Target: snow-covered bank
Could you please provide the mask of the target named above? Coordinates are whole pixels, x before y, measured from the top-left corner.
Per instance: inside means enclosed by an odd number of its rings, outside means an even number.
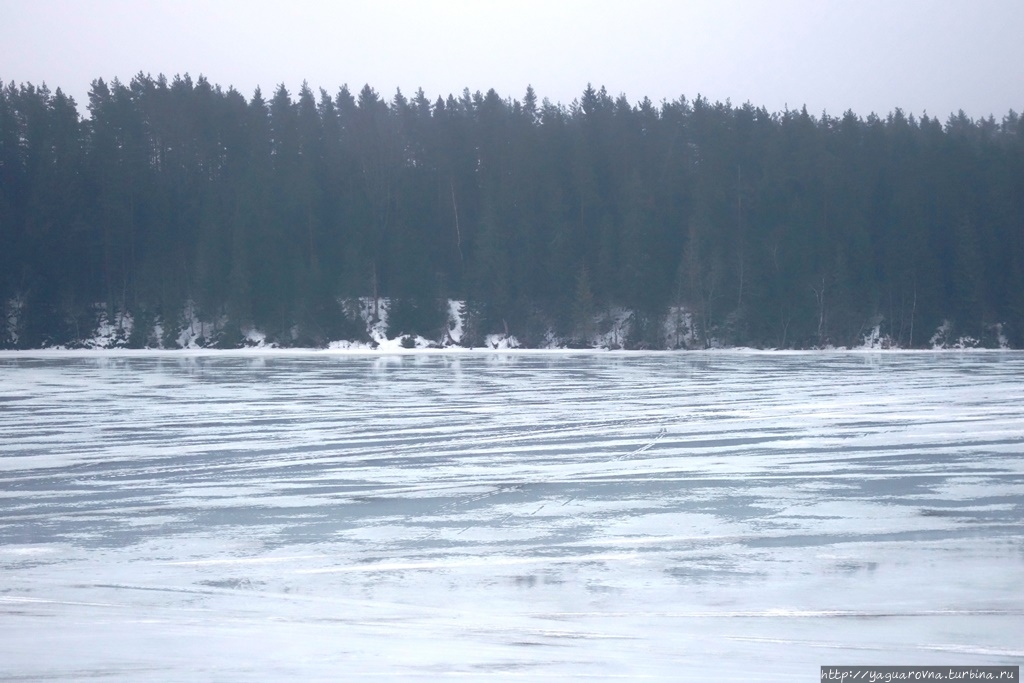
[[[868,357],[891,356],[969,355],[987,356],[1019,353],[1014,349],[966,348],[922,349],[864,349],[860,348],[798,349],[761,349],[746,347],[733,347],[687,351],[679,350],[632,350],[595,348],[589,349],[563,348],[518,348],[492,349],[484,347],[468,348],[454,346],[439,348],[405,348],[398,346],[377,349],[355,346],[321,349],[315,348],[247,347],[235,349],[203,348],[179,349],[131,349],[127,348],[85,349],[50,348],[17,350],[0,350],[0,359],[121,358],[209,358],[372,357],[511,357],[614,357],[633,358],[684,355],[693,357],[768,356],[812,357],[817,356],[863,356]]]
[[[467,302],[449,299],[446,306],[447,319],[431,337],[393,332],[389,323],[390,299],[361,298],[339,302],[339,312],[362,331],[358,339],[331,339],[315,347],[303,346],[297,329],[275,341],[263,330],[245,326],[229,335],[227,319],[207,320],[201,318],[191,304],[184,308],[176,327],[162,320],[151,320],[145,329],[128,313],[109,314],[97,306],[96,327],[88,336],[74,343],[44,346],[36,350],[123,350],[134,349],[200,351],[223,349],[235,351],[278,350],[310,350],[356,353],[409,353],[422,352],[543,350],[558,351],[734,350],[747,348],[726,345],[714,337],[702,339],[697,330],[693,314],[684,307],[672,306],[658,324],[653,344],[632,342],[638,315],[627,308],[615,307],[594,315],[585,335],[559,336],[550,328],[531,346],[509,331],[477,335],[475,345],[467,333]],[[929,338],[929,350],[1011,349],[1002,324],[992,325],[983,340],[967,335],[957,335],[950,321],[944,321]],[[758,348],[765,351],[790,350],[843,350],[890,351],[901,350],[901,346],[876,323],[853,347],[828,344],[797,349]],[[12,314],[8,337],[17,345],[16,314]],[[9,309],[17,312],[17,302],[11,302]]]

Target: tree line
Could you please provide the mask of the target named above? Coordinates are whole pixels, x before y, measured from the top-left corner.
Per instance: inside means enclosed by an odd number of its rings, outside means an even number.
[[[99,315],[133,317],[133,346],[171,346],[169,330],[181,327],[186,310],[214,323],[217,343],[233,347],[252,326],[280,344],[310,346],[366,336],[365,326],[346,313],[345,302],[361,297],[390,299],[389,331],[442,338],[450,299],[465,301],[468,344],[491,332],[511,332],[527,345],[538,345],[550,331],[566,339],[585,339],[607,310],[622,306],[633,313],[626,348],[662,348],[683,343],[664,332],[669,311],[686,311],[691,344],[798,348],[857,344],[872,329],[901,347],[922,347],[945,321],[951,333],[985,340],[1002,333],[1014,346],[1024,345],[1024,120],[1012,110],[1002,120],[908,116],[898,109],[885,116],[829,116],[696,99],[633,102],[589,86],[569,106],[539,100],[531,87],[517,100],[491,90],[429,100],[422,90],[385,99],[370,87],[315,93],[304,83],[294,96],[281,84],[268,99],[258,88],[250,98],[202,78],[138,75],[129,82],[94,80],[85,117],[62,90],[12,82],[0,88],[0,302],[8,324],[0,325],[0,348],[26,348],[73,343],[94,329]]]

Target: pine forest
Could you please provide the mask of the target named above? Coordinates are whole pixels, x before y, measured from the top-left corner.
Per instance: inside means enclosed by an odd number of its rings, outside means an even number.
[[[370,342],[359,302],[370,302],[370,322],[386,301],[388,333],[451,343],[451,301],[461,312],[460,346],[479,346],[496,333],[527,347],[588,347],[615,322],[621,326],[612,346],[630,349],[733,347],[796,349],[861,346],[867,340],[901,349],[953,344],[1024,347],[1024,120],[1012,110],[999,120],[888,114],[781,112],[701,98],[635,102],[588,85],[571,105],[553,104],[528,88],[519,99],[488,90],[431,99],[422,92],[384,96],[369,87],[314,92],[307,86],[247,96],[200,78],[138,75],[130,82],[94,80],[84,111],[59,89],[10,82],[0,93],[0,348],[75,347],[105,322],[121,327],[125,347],[176,348],[179,330],[200,320],[203,345],[236,349],[254,329],[278,346],[323,347],[335,340]]]

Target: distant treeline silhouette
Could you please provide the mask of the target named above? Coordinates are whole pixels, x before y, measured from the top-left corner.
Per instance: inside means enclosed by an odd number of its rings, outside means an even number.
[[[0,302],[7,320],[0,327],[0,348],[70,344],[94,330],[99,314],[129,313],[136,321],[133,345],[170,344],[153,336],[155,322],[172,331],[188,306],[216,324],[218,344],[236,345],[244,328],[258,327],[279,343],[310,346],[366,333],[343,314],[340,299],[375,296],[391,298],[391,332],[441,337],[449,298],[467,301],[467,343],[506,329],[528,345],[539,343],[547,331],[585,339],[598,312],[620,306],[634,312],[626,347],[663,347],[665,315],[674,307],[689,311],[697,343],[799,348],[856,344],[875,327],[896,346],[922,347],[945,320],[951,334],[1024,344],[1024,121],[1012,110],[1002,121],[903,115],[837,117],[694,99],[634,103],[589,85],[570,106],[541,101],[530,87],[520,100],[480,91],[430,100],[421,92],[384,99],[370,87],[315,94],[304,83],[294,98],[282,84],[267,101],[258,89],[250,99],[200,78],[137,75],[129,83],[93,81],[86,118],[62,91],[11,83],[0,88]]]

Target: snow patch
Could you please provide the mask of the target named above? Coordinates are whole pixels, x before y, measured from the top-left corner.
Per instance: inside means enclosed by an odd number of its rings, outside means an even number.
[[[363,342],[357,342],[346,340],[337,340],[329,342],[327,346],[328,350],[337,351],[372,351],[375,347],[373,343]]]
[[[190,305],[186,306],[185,317],[186,323],[179,332],[176,342],[179,347],[185,349],[195,349],[202,348],[205,344],[200,342],[205,342],[205,323],[196,316],[194,311]]]
[[[544,341],[541,343],[540,348],[550,350],[563,348],[559,339],[555,334],[553,330],[548,329],[544,337]]]
[[[933,350],[938,350],[947,348],[948,339],[952,329],[952,326],[949,320],[945,320],[937,329],[930,339],[929,342]]]
[[[497,334],[490,334],[485,337],[485,344],[488,348],[496,350],[504,350],[520,348],[520,344],[517,338],[513,335]]]
[[[998,323],[991,326],[990,329],[995,336],[999,350],[1009,350],[1010,346],[1008,338],[1006,337],[1003,323]]]
[[[389,351],[402,351],[416,349],[435,349],[442,348],[438,342],[423,337],[419,335],[401,335],[393,339],[387,339],[378,346],[378,350]]]
[[[463,323],[466,307],[466,302],[461,300],[448,300],[448,320],[447,333],[448,341],[454,345],[461,345],[464,330]]]
[[[254,328],[243,328],[243,343],[246,347],[255,348],[273,348],[277,345],[267,343],[265,333]]]
[[[687,349],[697,347],[699,344],[692,314],[684,306],[671,306],[663,324],[665,347],[669,349]]]
[[[185,305],[183,312],[183,319],[186,323],[180,331],[176,341],[178,346],[183,349],[201,349],[210,346],[212,341],[224,328],[227,322],[226,316],[222,316],[212,321],[202,319],[196,312],[194,305],[190,302]]]
[[[460,300],[448,300],[448,322],[444,338],[437,340],[430,339],[417,335],[400,335],[393,338],[389,336],[388,316],[391,303],[389,298],[362,297],[355,300],[343,302],[343,307],[364,324],[370,342],[358,342],[347,340],[336,340],[328,343],[327,349],[361,351],[376,350],[384,352],[400,352],[416,349],[432,349],[456,347],[461,344],[464,332],[465,302]]]
[[[153,336],[157,341],[159,347],[163,346],[164,333],[164,329],[163,322],[159,320],[153,324]]]
[[[24,297],[19,295],[8,300],[4,308],[4,322],[6,329],[6,336],[12,346],[16,346],[19,339],[18,333],[20,320],[25,303]]]
[[[899,345],[894,341],[890,335],[881,333],[881,322],[878,322],[863,338],[863,343],[858,350],[882,350],[899,348]]]
[[[390,300],[385,298],[359,297],[359,316],[366,326],[368,335],[373,342],[379,345],[388,342],[387,333],[387,323]]]
[[[593,341],[593,347],[616,350],[622,348],[626,339],[628,339],[634,314],[630,309],[616,307],[609,310],[607,314],[601,316],[596,320],[598,333]]]
[[[102,305],[97,305],[97,327],[93,337],[83,342],[83,347],[89,349],[106,349],[125,348],[134,326],[134,319],[130,314],[123,312],[118,312],[111,319]]]
[[[953,339],[953,324],[948,320],[944,320],[929,341],[933,350],[953,349],[958,350],[981,348],[981,340],[968,335],[962,335]]]

